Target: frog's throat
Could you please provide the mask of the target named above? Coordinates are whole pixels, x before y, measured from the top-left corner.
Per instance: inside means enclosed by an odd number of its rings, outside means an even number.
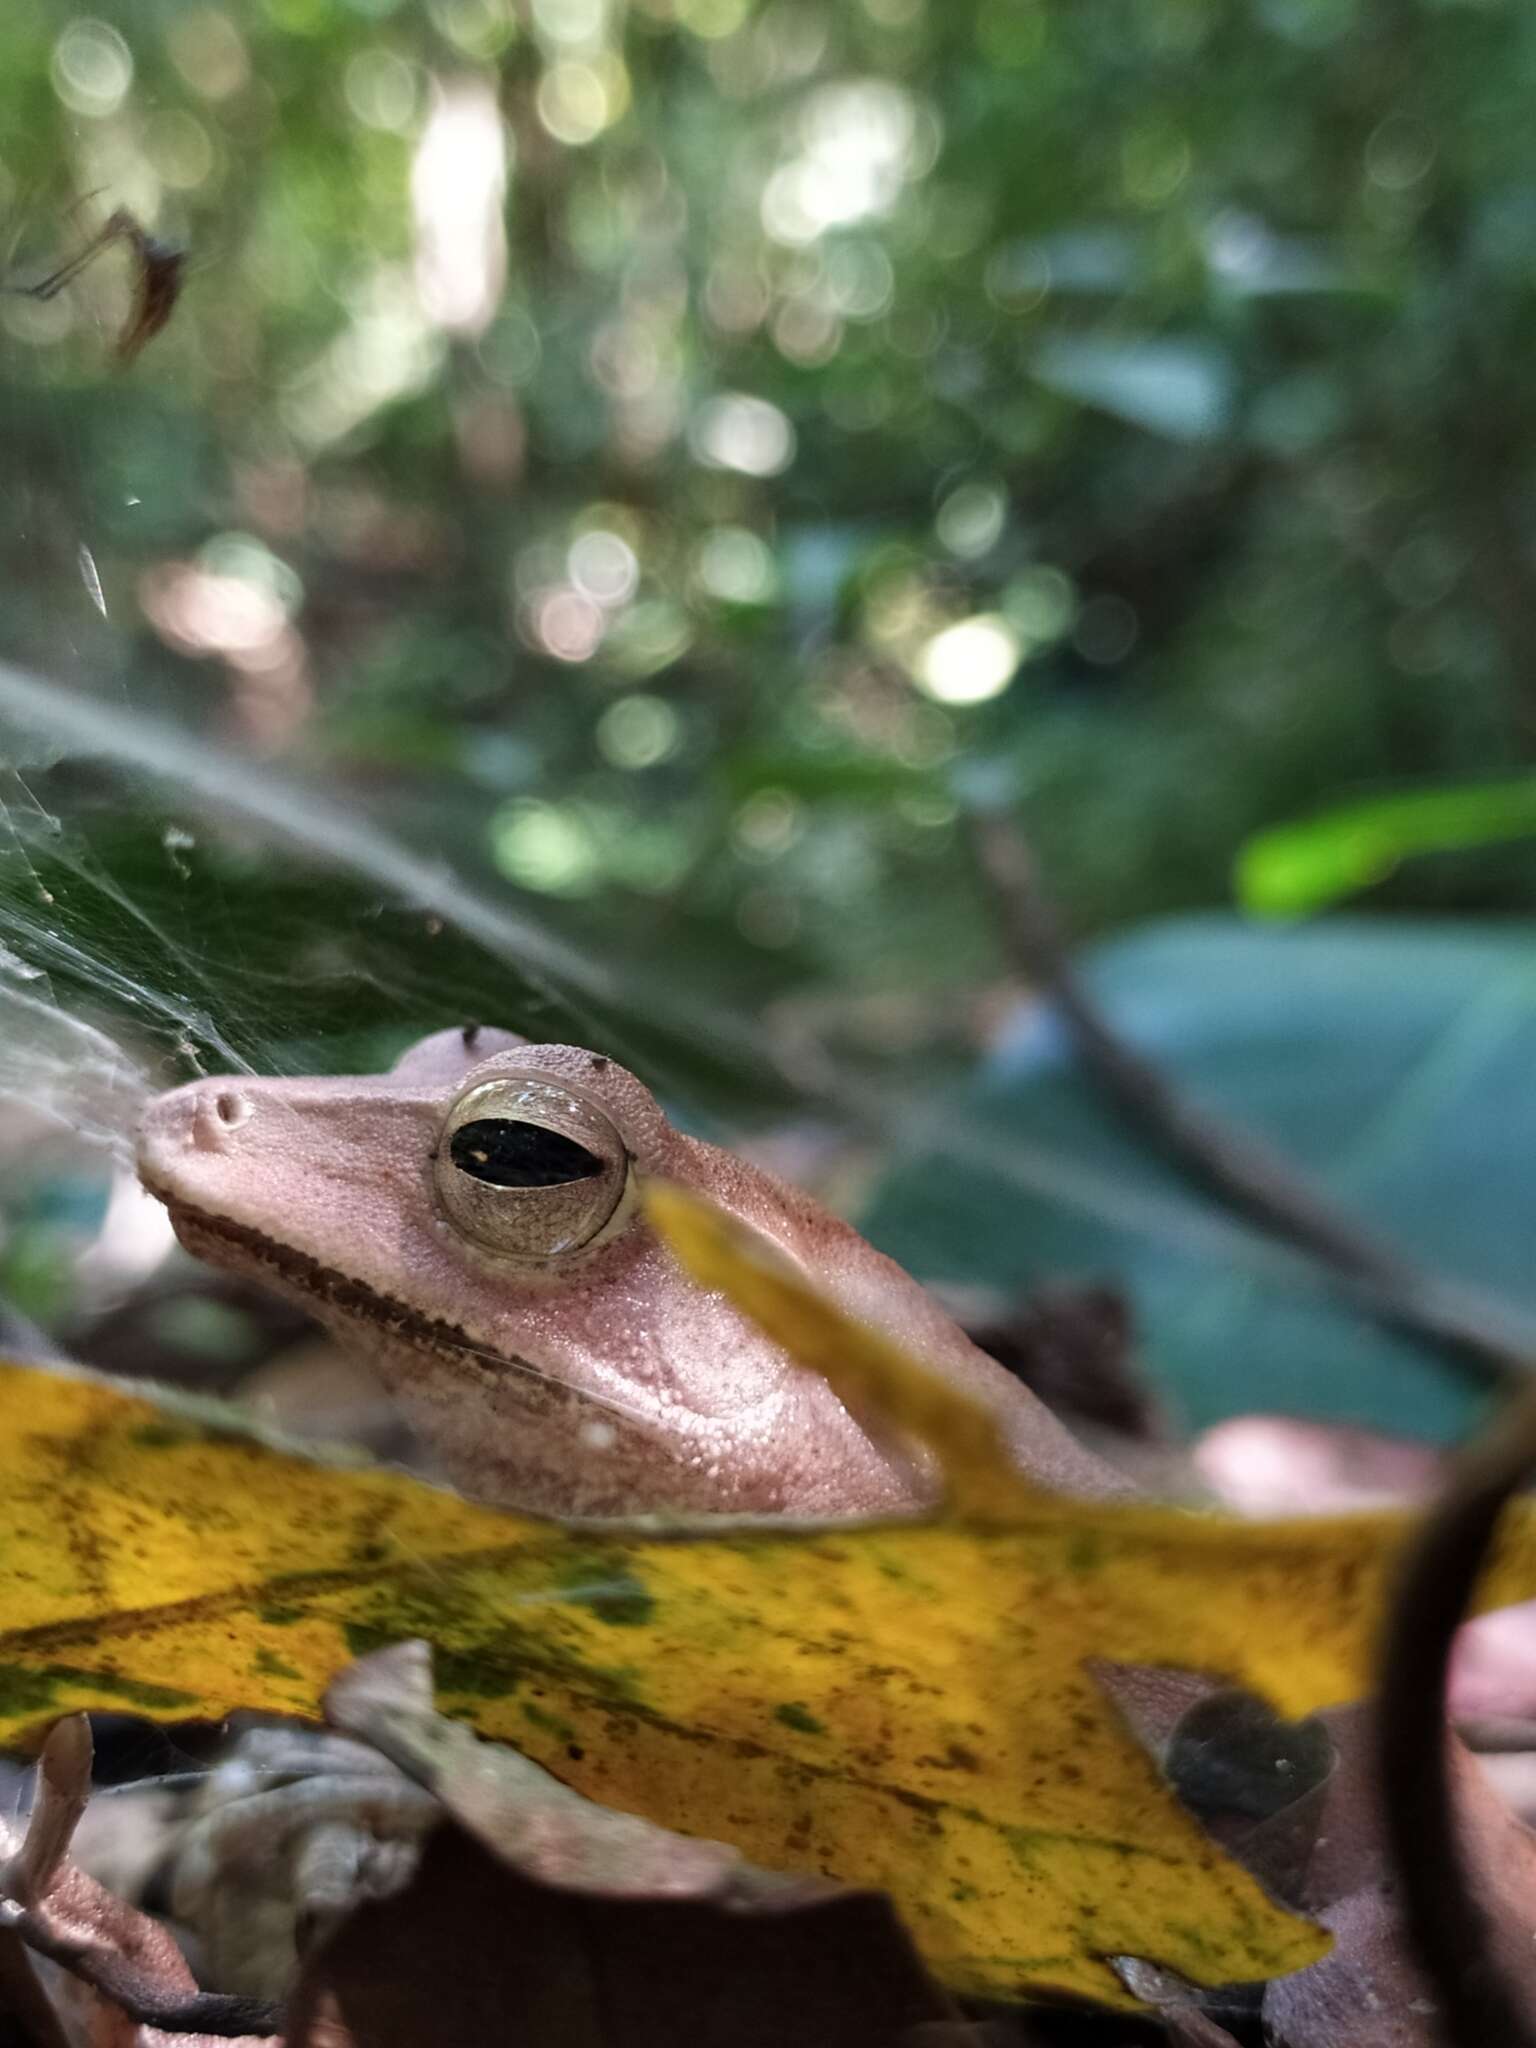
[[[401,1346],[427,1353],[458,1371],[486,1380],[499,1379],[506,1370],[545,1383],[549,1377],[528,1359],[476,1343],[463,1328],[444,1319],[427,1316],[402,1301],[248,1227],[199,1209],[147,1178],[145,1188],[165,1205],[178,1238],[186,1250],[214,1265],[259,1272],[271,1285],[335,1328],[342,1341],[365,1347],[364,1329],[376,1332],[380,1345]]]

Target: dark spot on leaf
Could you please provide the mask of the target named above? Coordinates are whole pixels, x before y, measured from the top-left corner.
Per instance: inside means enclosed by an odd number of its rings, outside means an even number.
[[[258,1649],[253,1661],[253,1670],[259,1674],[302,1683],[304,1674],[265,1647]]]
[[[137,1680],[110,1672],[100,1672],[58,1663],[34,1668],[17,1665],[0,1666],[0,1715],[18,1717],[43,1712],[56,1704],[60,1688],[75,1687],[90,1694],[101,1695],[152,1711],[159,1711],[196,1706],[196,1696],[181,1690]]]
[[[824,1724],[813,1715],[799,1702],[787,1702],[775,1708],[775,1720],[804,1734],[825,1734]]]
[[[19,1719],[42,1713],[52,1706],[56,1695],[56,1682],[44,1672],[13,1666],[0,1666],[0,1716]]]
[[[171,1448],[197,1440],[195,1432],[169,1422],[153,1422],[142,1425],[131,1432],[129,1441],[134,1447],[152,1450]]]
[[[574,1731],[568,1722],[546,1711],[531,1701],[523,1701],[521,1705],[521,1712],[531,1725],[567,1743],[571,1741]]]
[[[917,1758],[917,1762],[929,1768],[975,1772],[981,1769],[980,1761],[973,1751],[958,1743],[950,1743],[942,1756],[927,1755]]]
[[[362,1621],[348,1620],[342,1623],[343,1634],[352,1658],[361,1658],[404,1639],[405,1632]]]
[[[500,1659],[490,1652],[477,1654],[438,1649],[434,1656],[434,1672],[436,1684],[444,1693],[464,1695],[483,1699],[504,1698],[516,1693],[526,1676],[520,1664],[510,1659]]]

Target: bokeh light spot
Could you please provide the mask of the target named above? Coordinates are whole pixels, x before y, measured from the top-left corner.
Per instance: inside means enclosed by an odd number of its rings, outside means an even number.
[[[224,12],[206,6],[179,15],[167,29],[167,47],[173,63],[191,89],[210,101],[226,99],[246,85],[250,75],[249,59],[239,30]]]
[[[589,893],[600,880],[601,866],[598,850],[585,820],[574,806],[545,803],[531,799],[516,799],[498,809],[490,825],[491,851],[497,866],[514,882],[532,890],[555,895],[577,895]]]
[[[596,738],[599,750],[613,766],[626,770],[640,770],[659,764],[674,755],[680,742],[681,727],[677,712],[665,700],[649,694],[638,693],[620,698],[605,711],[597,726]]]
[[[466,55],[483,60],[498,56],[516,37],[517,23],[510,0],[428,0],[428,12],[434,25],[443,37]]]
[[[384,132],[406,134],[414,126],[422,100],[422,79],[416,67],[398,53],[385,47],[360,52],[348,61],[343,76],[343,87],[349,109],[365,125]]]
[[[627,601],[638,585],[639,565],[634,549],[619,534],[603,529],[593,529],[579,535],[568,550],[567,565],[573,585],[603,606],[617,606]]]
[[[589,143],[625,111],[629,102],[629,77],[622,63],[609,52],[589,60],[560,59],[546,70],[537,91],[536,108],[543,127],[557,140],[575,147]]]
[[[1372,183],[1382,190],[1390,192],[1406,191],[1425,177],[1433,166],[1436,154],[1435,138],[1424,125],[1398,113],[1393,113],[1380,122],[1368,138],[1364,151],[1366,172]]]
[[[685,612],[669,600],[659,598],[640,601],[616,619],[605,643],[605,661],[621,674],[635,680],[658,673],[685,652],[691,642],[692,630]]]
[[[785,413],[769,402],[747,394],[731,393],[707,401],[696,413],[691,436],[696,455],[709,466],[735,470],[748,475],[764,477],[779,474],[790,466],[795,452],[794,430]]]
[[[216,158],[213,142],[206,128],[193,115],[181,110],[172,110],[154,116],[145,126],[143,140],[145,153],[157,174],[165,184],[175,189],[190,190],[202,185],[215,169]]]
[[[740,526],[727,526],[714,529],[699,546],[695,565],[698,582],[708,595],[724,602],[742,604],[764,604],[773,598],[778,585],[773,553],[757,535]]]
[[[768,861],[777,859],[793,846],[803,832],[803,809],[798,800],[785,790],[765,787],[753,793],[737,810],[732,827],[732,836],[739,851],[750,860]]]
[[[231,530],[211,537],[198,552],[198,566],[206,573],[223,578],[239,580],[268,594],[289,616],[301,607],[304,585],[295,570],[254,535]]]
[[[935,521],[935,530],[942,545],[952,554],[963,559],[978,559],[990,551],[1002,534],[1007,508],[1004,493],[994,482],[970,481],[960,485],[944,498]]]
[[[533,0],[532,13],[538,31],[552,42],[578,46],[597,43],[602,40],[606,24],[606,0]]]
[[[676,0],[675,9],[676,18],[683,27],[702,39],[721,39],[734,33],[746,20],[751,8],[751,0]]]
[[[1009,620],[998,614],[979,614],[951,626],[933,636],[920,649],[914,669],[915,679],[923,690],[938,702],[954,705],[978,704],[1000,695],[1012,681],[1022,656],[1021,639]]]
[[[506,132],[494,86],[484,79],[463,79],[441,89],[416,152],[411,174],[411,192],[416,228],[416,285],[422,308],[438,326],[451,332],[479,335],[493,318],[506,274],[506,241],[502,210],[508,168]]]
[[[869,239],[841,240],[826,253],[825,280],[830,301],[844,318],[855,321],[873,320],[886,310],[894,294],[894,270],[889,256],[879,244]]]
[[[801,117],[800,152],[773,172],[763,189],[759,211],[768,236],[790,247],[805,246],[829,229],[888,212],[905,184],[930,168],[938,143],[937,123],[927,109],[923,120],[909,94],[888,80],[870,78],[840,81],[819,87],[808,99]]]
[[[1003,594],[1002,609],[1019,632],[1027,647],[1036,648],[1060,639],[1073,626],[1077,605],[1075,589],[1070,579],[1060,569],[1038,564],[1024,571],[1009,582]]]
[[[526,611],[529,638],[540,650],[561,661],[577,664],[590,659],[602,642],[605,626],[604,611],[587,593],[570,586],[560,586],[537,593]]]
[[[51,74],[57,97],[74,112],[90,118],[105,118],[117,112],[128,96],[134,77],[134,60],[126,40],[116,28],[90,17],[73,20],[58,36],[52,52]]]

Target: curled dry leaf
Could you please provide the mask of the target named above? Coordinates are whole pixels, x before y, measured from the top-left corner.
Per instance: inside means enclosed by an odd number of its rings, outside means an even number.
[[[1060,1285],[1038,1288],[1003,1312],[989,1316],[956,1314],[973,1342],[1004,1365],[1074,1429],[1146,1443],[1165,1442],[1169,1432],[1152,1387],[1138,1371],[1133,1348],[1131,1307],[1124,1293],[1105,1285]]]
[[[1321,1715],[1333,1741],[1337,1758],[1317,1820],[1313,1850],[1297,1901],[1316,1913],[1335,1935],[1336,1947],[1322,1962],[1295,1978],[1267,1986],[1263,2013],[1278,2048],[1334,2048],[1341,2014],[1350,2013],[1348,2039],[1359,2048],[1437,2048],[1440,2037],[1433,2000],[1407,1946],[1382,1831],[1370,1707],[1358,1704]],[[1458,1829],[1471,1889],[1481,1907],[1501,1976],[1536,2010],[1536,1835],[1508,1809],[1462,1742],[1447,1734]]]
[[[1268,2042],[1286,2048],[1437,2048],[1436,2008],[1408,1946],[1383,1835],[1369,1706],[1334,1708],[1300,1723],[1287,1723],[1244,1694],[1212,1693],[1190,1702],[1187,1685],[1142,1672],[1101,1671],[1101,1681],[1216,1838],[1278,1898],[1316,1915],[1335,1937],[1334,1951],[1308,1969],[1268,1983],[1261,2004]],[[1536,1964],[1530,1940],[1536,1924],[1536,1836],[1509,1811],[1464,1745],[1449,1735],[1463,1853],[1501,1965],[1536,2006]],[[1125,1980],[1160,2008],[1199,2003],[1198,1995],[1139,1964],[1121,1966]]]
[[[446,1826],[430,1837],[412,1884],[390,1899],[363,1904],[309,1960],[291,2005],[287,2048],[436,2048],[441,2042],[578,2042],[582,2048],[677,2048],[678,2042],[719,2043],[736,2048],[903,2048],[909,2028],[954,2017],[919,1964],[887,1900],[867,1893],[834,1892],[773,1911],[730,1912],[707,1900],[616,1898],[551,1889],[517,1872],[458,1827]]]

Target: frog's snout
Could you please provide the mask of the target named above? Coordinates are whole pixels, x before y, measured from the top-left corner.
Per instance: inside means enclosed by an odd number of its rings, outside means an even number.
[[[193,1083],[163,1095],[150,1104],[141,1121],[138,1137],[138,1165],[141,1176],[153,1186],[175,1178],[177,1166],[190,1153],[222,1155],[233,1150],[239,1132],[255,1114],[255,1099],[234,1080],[226,1078]]]

